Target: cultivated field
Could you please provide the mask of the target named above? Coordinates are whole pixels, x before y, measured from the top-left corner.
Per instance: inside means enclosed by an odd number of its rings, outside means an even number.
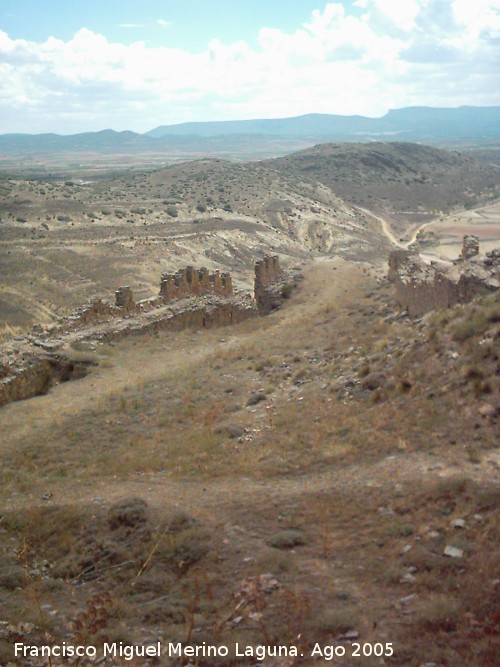
[[[441,218],[425,227],[426,233],[433,233],[433,248],[425,253],[430,255],[434,254],[449,259],[456,259],[460,253],[463,236],[467,234],[473,234],[479,238],[481,251],[485,253],[500,246],[500,204],[496,203],[491,205],[472,210],[466,210]]]

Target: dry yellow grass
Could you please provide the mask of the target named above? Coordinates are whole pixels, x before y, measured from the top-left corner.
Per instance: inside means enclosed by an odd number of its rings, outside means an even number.
[[[1,558],[29,574],[20,587],[6,588],[5,614],[15,623],[30,617],[41,628],[37,606],[51,605],[50,631],[64,638],[68,621],[86,610],[94,594],[113,591],[107,631],[113,636],[141,642],[162,632],[169,641],[185,641],[198,628],[197,639],[224,642],[299,642],[306,652],[316,641],[330,643],[351,624],[363,642],[392,641],[395,647],[394,665],[411,665],[433,660],[439,664],[490,664],[494,598],[495,495],[492,491],[494,424],[486,419],[475,429],[475,417],[457,408],[476,410],[481,399],[445,353],[458,312],[431,337],[427,326],[383,319],[393,311],[386,288],[358,267],[338,260],[312,264],[300,289],[279,313],[232,328],[125,340],[98,355],[109,362],[81,380],[56,387],[46,396],[7,406],[2,412],[5,426],[2,446],[2,526],[26,560],[17,562],[10,547]],[[150,506],[149,539],[135,529],[123,534],[110,529],[105,516],[110,505],[123,496],[142,496]],[[242,598],[243,580],[271,572],[279,580],[279,589],[265,593],[253,579],[254,598]],[[473,358],[474,336],[462,343],[460,364],[478,366],[484,381],[492,358]],[[270,537],[281,531],[299,531],[304,544],[285,552],[270,545]],[[180,509],[190,517],[177,534],[164,533],[170,516]],[[449,543],[465,550],[461,561],[443,556],[443,547]],[[414,591],[419,596],[413,610],[398,601]],[[470,460],[467,447],[473,443],[481,454],[479,463]],[[78,558],[87,552],[96,555],[91,567]],[[467,527],[461,531],[450,523],[464,517]],[[39,568],[46,559],[54,574]],[[435,634],[440,632],[440,643],[431,648]],[[367,378],[378,387],[362,388]]]

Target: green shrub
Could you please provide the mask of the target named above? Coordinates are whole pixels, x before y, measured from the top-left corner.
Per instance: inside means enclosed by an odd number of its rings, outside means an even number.
[[[474,336],[481,335],[488,327],[489,322],[485,315],[482,311],[472,311],[469,315],[456,321],[451,328],[452,337],[455,342],[463,342]]]

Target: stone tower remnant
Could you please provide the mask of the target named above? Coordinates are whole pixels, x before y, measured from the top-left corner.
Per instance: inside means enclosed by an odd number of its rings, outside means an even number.
[[[281,269],[278,256],[270,256],[268,255],[255,263],[255,271],[254,292],[257,305],[260,314],[267,314],[281,305],[280,282],[283,278],[283,273]]]

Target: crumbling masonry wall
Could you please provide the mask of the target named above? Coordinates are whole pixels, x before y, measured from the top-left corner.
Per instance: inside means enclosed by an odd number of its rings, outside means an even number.
[[[469,259],[479,254],[480,249],[479,246],[479,240],[477,236],[471,235],[465,235],[463,238],[462,250],[461,252],[460,259]]]
[[[63,352],[75,342],[100,342],[116,340],[130,335],[154,333],[171,330],[210,328],[236,324],[257,316],[266,314],[280,305],[283,297],[281,288],[287,279],[280,267],[278,258],[268,256],[255,264],[255,300],[249,295],[234,295],[231,277],[228,273],[210,272],[204,268],[197,270],[191,267],[162,276],[160,296],[136,302],[131,287],[121,287],[115,293],[115,303],[111,304],[98,300],[63,319],[56,329],[26,336],[24,342],[6,343],[0,350],[0,405],[46,393],[54,383],[83,377],[86,373],[85,362],[74,362]]]
[[[132,290],[128,285],[124,287],[120,287],[115,293],[115,304],[117,308],[120,308],[125,311],[131,311],[136,307],[134,296]]]
[[[187,307],[179,303],[178,308],[153,310],[142,313],[139,317],[115,320],[112,326],[102,324],[79,337],[79,341],[93,341],[108,342],[120,339],[131,335],[154,334],[164,331],[178,331],[190,328],[192,329],[213,328],[236,324],[259,315],[254,300],[242,297],[238,299],[191,302]],[[87,362],[75,362],[65,356],[62,349],[55,353],[47,352],[37,353],[31,348],[29,356],[21,359],[17,365],[0,374],[0,407],[10,402],[21,400],[44,394],[55,384],[60,382],[85,377]],[[64,348],[64,336],[57,341]]]
[[[264,315],[279,307],[282,301],[281,286],[284,276],[282,269],[281,269],[278,256],[266,256],[261,260],[256,262],[255,267],[254,293],[259,313]]]
[[[449,308],[456,304],[470,302],[473,298],[500,289],[500,250],[493,250],[484,257],[479,256],[477,252],[478,246],[474,237],[465,237],[461,257],[451,266],[435,264],[426,265],[415,251],[397,250],[390,253],[388,278],[394,284],[397,302],[413,317],[419,317],[430,311]]]
[[[77,362],[69,359],[61,354],[49,354],[36,357],[32,357],[24,361],[22,365],[13,372],[0,380],[0,407],[8,403],[29,398],[47,393],[52,385],[57,383],[81,378],[86,376],[88,366],[95,365],[94,362],[86,361]]]
[[[233,287],[231,274],[217,271],[211,273],[205,268],[197,269],[189,266],[174,273],[166,273],[161,277],[159,297],[136,302],[132,289],[128,286],[120,287],[115,291],[115,304],[105,303],[100,299],[77,310],[70,318],[72,327],[76,328],[96,322],[131,315],[149,310],[161,304],[169,303],[184,298],[212,295],[229,298],[233,296]]]
[[[162,276],[160,290],[160,296],[164,302],[168,302],[189,296],[196,296],[208,294],[213,294],[221,296],[229,297],[233,295],[232,279],[230,273],[220,273],[218,270],[211,274],[206,268],[196,269],[191,265],[174,273],[167,273]]]

